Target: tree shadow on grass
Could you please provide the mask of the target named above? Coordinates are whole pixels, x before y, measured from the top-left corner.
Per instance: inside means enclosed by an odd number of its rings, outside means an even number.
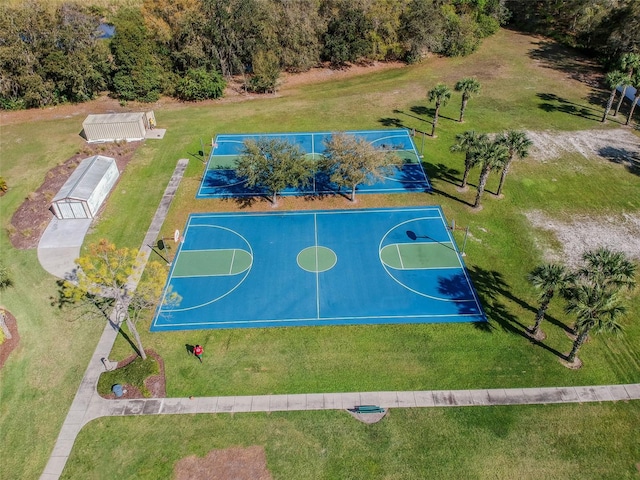
[[[480,267],[474,267],[469,270],[469,273],[488,318],[488,322],[475,322],[474,327],[490,333],[497,327],[492,324],[493,321],[504,331],[518,335],[560,358],[565,360],[566,356],[543,342],[531,338],[527,327],[514,315],[507,308],[500,298],[505,297],[531,311],[535,313],[536,309],[512,294],[508,285],[499,272],[487,270]]]
[[[380,123],[386,127],[403,128],[407,128],[399,118],[391,117],[386,117],[378,119],[379,124]]]
[[[548,113],[555,112],[559,112],[581,117],[589,120],[598,121],[601,119],[602,111],[590,106],[580,105],[553,94],[547,93],[539,93],[535,95],[543,101],[537,107]]]
[[[640,176],[640,152],[616,147],[608,146],[599,149],[597,154],[613,163],[624,165],[630,173]]]
[[[410,107],[410,111],[417,115],[421,115],[433,118],[435,115],[435,111],[436,111],[435,107],[415,106]],[[446,119],[457,123],[457,119],[452,118],[442,114],[443,113],[439,113],[439,119]],[[427,123],[432,124],[433,120],[427,120],[423,118],[419,117],[414,118],[419,118]]]

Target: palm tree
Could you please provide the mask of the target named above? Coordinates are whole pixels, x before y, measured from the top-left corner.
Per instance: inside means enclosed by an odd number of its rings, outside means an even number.
[[[451,91],[445,84],[439,84],[428,92],[428,102],[435,102],[435,107],[434,120],[433,120],[431,136],[434,137],[439,115],[439,110],[441,106],[446,106],[446,105],[451,97]]]
[[[529,281],[536,289],[540,290],[539,300],[540,304],[536,314],[534,327],[530,330],[532,337],[541,340],[545,338],[544,333],[540,331],[540,325],[543,320],[550,303],[556,292],[565,293],[572,284],[574,276],[564,265],[558,264],[544,264],[535,268],[527,277]]]
[[[636,90],[633,102],[625,123],[625,125],[629,125],[633,116],[634,110],[640,99],[640,71],[637,71],[632,79],[632,83]]]
[[[500,180],[496,196],[501,195],[502,189],[511,164],[515,157],[522,159],[529,155],[529,149],[533,144],[531,140],[527,137],[526,133],[521,131],[509,130],[497,140],[508,148],[509,154],[508,158],[503,166]]]
[[[640,69],[640,54],[631,52],[629,52],[622,55],[619,61],[619,70],[623,72],[627,72],[628,77],[632,78],[634,74]],[[617,116],[618,113],[626,94],[626,90],[628,85],[624,84],[622,90],[621,95],[614,113],[613,116]]]
[[[455,91],[462,92],[462,101],[459,120],[461,124],[464,120],[464,114],[468,101],[472,94],[478,94],[480,90],[480,84],[478,80],[474,78],[470,77],[468,78],[464,78],[460,80],[456,83],[454,87]]]
[[[481,173],[477,188],[477,194],[473,208],[480,208],[480,200],[488,179],[490,171],[499,169],[503,167],[509,153],[507,147],[497,141],[491,141],[487,140],[479,144],[473,153],[477,158],[478,163],[481,165]]]
[[[601,122],[606,122],[607,116],[610,110],[614,100],[617,89],[619,86],[624,85],[629,82],[629,78],[627,74],[623,72],[619,71],[610,71],[606,76],[606,82],[607,86],[611,89],[611,93],[604,112]]]
[[[635,278],[636,266],[633,262],[629,260],[623,252],[614,252],[604,247],[602,247],[583,254],[583,259],[586,265],[578,271],[580,275],[595,285],[615,292],[623,288],[632,289],[636,286]]]
[[[572,287],[565,312],[576,315],[577,319],[575,329],[577,334],[571,351],[567,357],[567,362],[573,362],[579,350],[591,331],[596,333],[603,332],[621,332],[622,328],[617,319],[625,313],[625,308],[621,305],[616,292],[603,288],[599,285],[584,281]]]
[[[456,135],[457,142],[449,148],[451,152],[456,152],[461,151],[465,152],[465,168],[462,180],[461,188],[466,188],[469,173],[472,168],[477,165],[478,159],[473,153],[473,150],[481,143],[489,141],[487,134],[479,134],[473,130],[470,130]]]

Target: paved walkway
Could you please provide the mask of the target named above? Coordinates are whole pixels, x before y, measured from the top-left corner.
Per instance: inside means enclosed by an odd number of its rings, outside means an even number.
[[[118,332],[114,309],[110,322],[106,325],[62,427],[50,458],[40,480],[54,480],[61,476],[76,438],[82,427],[92,420],[107,416],[122,416],[176,414],[264,412],[312,410],[345,410],[360,405],[376,405],[386,408],[407,408],[569,403],[640,400],[640,384],[599,386],[466,390],[365,392],[341,393],[319,393],[284,395],[138,399],[128,400],[107,400],[97,395],[96,386],[100,375],[105,370],[103,362],[109,355]],[[171,202],[183,175],[188,161],[183,159],[179,161],[140,249],[139,260],[145,265],[151,251],[150,245],[157,239]],[[130,287],[134,288],[144,267],[130,278]]]

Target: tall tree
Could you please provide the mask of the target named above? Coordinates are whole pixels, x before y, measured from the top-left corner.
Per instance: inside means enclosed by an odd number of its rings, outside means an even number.
[[[579,350],[591,331],[596,333],[603,332],[621,332],[622,328],[618,320],[626,311],[625,307],[621,305],[619,298],[616,292],[603,288],[599,285],[588,282],[581,282],[571,289],[566,309],[567,313],[574,314],[576,318],[575,330],[577,334],[570,352],[567,358],[568,362],[573,362]]]
[[[136,327],[136,323],[140,309],[149,308],[160,300],[160,294],[167,275],[166,268],[154,266],[154,262],[148,262],[153,275],[146,275],[143,282],[148,282],[147,286],[141,286],[138,294],[132,279],[142,267],[138,260],[138,251],[126,248],[117,249],[115,245],[102,238],[97,244],[89,245],[89,252],[77,260],[78,268],[76,284],[65,280],[61,294],[63,299],[60,303],[96,308],[104,314],[109,315],[107,310],[114,309],[118,328],[124,320],[135,340],[138,352],[142,358],[146,360],[146,354]],[[149,292],[156,292],[150,296]]]
[[[313,161],[307,158],[299,146],[280,139],[264,137],[257,140],[249,139],[245,141],[243,150],[237,161],[236,168],[238,176],[245,178],[248,186],[252,188],[256,187],[265,189],[271,196],[273,206],[277,205],[277,194],[288,187],[299,188],[309,183],[312,175],[313,167]]]
[[[351,189],[351,201],[354,202],[356,197],[356,189],[359,184],[369,184],[391,173],[398,158],[389,150],[374,147],[364,139],[342,133],[334,133],[325,143],[324,159],[320,162],[320,169],[328,173],[330,181],[338,186],[338,188],[347,187]]]
[[[435,138],[435,131],[437,126],[439,115],[439,111],[441,106],[446,106],[446,105],[451,97],[452,91],[444,84],[438,84],[432,89],[428,93],[428,102],[435,102],[435,106],[434,119],[432,125],[432,129],[431,136]]]
[[[473,154],[477,156],[477,160],[481,167],[481,171],[477,189],[477,195],[473,207],[479,208],[482,195],[486,186],[489,175],[492,170],[497,170],[503,167],[509,155],[508,148],[504,145],[497,141],[486,141],[479,144],[479,146],[474,150]]]
[[[637,266],[622,252],[615,252],[605,247],[601,247],[584,253],[582,258],[585,264],[579,271],[580,275],[602,288],[616,291],[622,288],[633,289],[636,284],[635,277]]]
[[[489,141],[487,134],[478,134],[475,130],[470,130],[456,135],[456,143],[450,147],[450,151],[455,152],[465,152],[465,167],[461,184],[461,188],[466,189],[469,174],[471,169],[478,164],[478,156],[474,154],[474,150],[483,143]]]
[[[603,116],[601,122],[606,122],[608,114],[611,109],[617,90],[617,88],[629,82],[629,77],[625,72],[617,71],[610,71],[606,76],[605,80],[608,87],[611,91],[608,101],[605,108]]]
[[[500,180],[497,192],[497,196],[501,195],[504,183],[513,160],[516,158],[522,159],[528,156],[529,150],[533,143],[527,136],[525,132],[513,130],[509,130],[498,138],[498,141],[507,147],[509,155],[502,168]]]
[[[620,57],[618,68],[621,72],[626,72],[630,80],[633,80],[635,74],[640,68],[640,54],[631,52],[627,52]],[[627,89],[629,85],[626,84],[622,86],[622,91],[613,116],[617,116],[620,109],[625,98]]]
[[[328,26],[324,38],[324,58],[330,62],[335,67],[341,67],[350,62],[354,62],[363,58],[371,53],[372,45],[369,35],[372,25],[361,9],[348,0],[340,0],[334,8],[328,9]]]
[[[541,340],[545,337],[544,333],[539,329],[551,301],[557,292],[563,294],[572,284],[574,276],[564,265],[558,264],[544,264],[535,268],[527,277],[529,281],[536,289],[540,291],[539,298],[540,303],[536,314],[534,327],[530,329],[531,335],[535,338]]]
[[[481,85],[477,79],[469,77],[460,80],[455,84],[454,89],[458,92],[462,92],[462,100],[460,112],[459,122],[463,123],[464,119],[464,114],[468,101],[471,96],[479,93]]]

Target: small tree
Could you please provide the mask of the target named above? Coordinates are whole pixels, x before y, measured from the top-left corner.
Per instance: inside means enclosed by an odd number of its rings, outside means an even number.
[[[165,283],[167,270],[150,261],[147,267],[153,270],[153,275],[146,275],[144,280],[138,284],[141,293],[136,293],[135,284],[131,282],[131,278],[141,266],[137,259],[137,251],[126,248],[118,249],[111,243],[103,239],[89,246],[89,253],[77,260],[78,268],[76,284],[66,280],[62,287],[63,303],[70,303],[82,307],[90,307],[94,313],[96,309],[104,314],[111,308],[115,309],[116,322],[119,328],[123,320],[134,337],[138,352],[142,358],[147,358],[138,332],[135,325],[140,311],[159,301],[159,293],[153,302],[149,292],[159,292],[157,286]],[[82,313],[87,313],[86,308]],[[134,313],[133,319],[130,313]]]
[[[336,184],[339,188],[346,187],[351,189],[351,201],[354,202],[356,197],[356,189],[359,184],[370,184],[392,172],[394,164],[398,159],[392,152],[382,148],[378,149],[373,146],[364,139],[342,133],[335,133],[325,143],[324,159],[320,163],[320,168],[328,173],[330,181]]]
[[[633,78],[635,73],[636,75],[639,69],[640,71],[640,54],[631,52],[629,52],[622,55],[619,61],[619,71],[626,72],[629,78]],[[629,85],[625,84],[622,89],[621,95],[615,110],[613,116],[617,116],[626,95],[626,91],[628,86]],[[637,94],[637,87],[636,89],[636,96]],[[633,85],[634,87],[637,85]]]
[[[525,132],[512,130],[510,130],[498,138],[498,141],[508,148],[508,156],[502,168],[501,176],[497,192],[497,196],[501,195],[502,189],[512,161],[516,158],[525,158],[528,154],[530,148],[533,144],[527,136]]]
[[[428,102],[435,102],[435,107],[434,120],[433,120],[431,136],[435,138],[435,132],[439,116],[439,111],[441,106],[446,106],[446,105],[451,97],[451,91],[445,84],[439,84],[428,92]]]
[[[312,160],[308,159],[299,146],[280,139],[261,138],[257,140],[249,139],[244,142],[244,148],[236,164],[237,173],[240,177],[244,177],[249,187],[257,187],[266,189],[271,196],[273,205],[277,205],[277,194],[288,187],[299,188],[309,183],[311,178],[314,164]]]
[[[527,277],[529,281],[534,287],[540,291],[539,299],[540,304],[536,314],[534,326],[530,330],[532,336],[537,339],[545,339],[545,334],[541,332],[540,327],[550,303],[556,292],[564,294],[571,285],[574,279],[574,275],[563,265],[559,264],[544,264],[535,268]]]
[[[634,75],[631,82],[636,89],[633,101],[625,123],[625,125],[629,125],[631,122],[635,108],[640,100],[640,71],[637,71]]]
[[[476,166],[479,160],[473,151],[481,144],[489,141],[487,134],[479,134],[473,130],[470,130],[456,135],[456,143],[450,147],[450,151],[455,152],[461,151],[465,153],[465,167],[461,184],[461,188],[466,189],[468,177],[471,169]]]
[[[189,101],[196,101],[219,98],[223,96],[224,90],[226,83],[220,73],[213,71],[208,71],[204,68],[197,68],[195,69],[189,69],[183,78],[178,81],[176,87],[176,95],[178,99]]]
[[[471,96],[479,93],[480,89],[480,84],[478,80],[474,78],[464,78],[456,83],[454,87],[455,91],[462,92],[462,100],[459,121],[461,124],[464,120],[464,114],[468,101]]]
[[[489,175],[492,170],[497,170],[503,167],[508,157],[508,150],[506,146],[497,141],[492,141],[488,140],[480,143],[473,153],[477,158],[477,162],[481,165],[481,172],[477,188],[477,195],[473,207],[480,208],[480,201],[486,185]]]
[[[253,57],[253,74],[248,83],[248,87],[252,91],[260,93],[271,92],[275,92],[277,88],[280,75],[280,64],[277,56],[274,52],[259,50]]]

